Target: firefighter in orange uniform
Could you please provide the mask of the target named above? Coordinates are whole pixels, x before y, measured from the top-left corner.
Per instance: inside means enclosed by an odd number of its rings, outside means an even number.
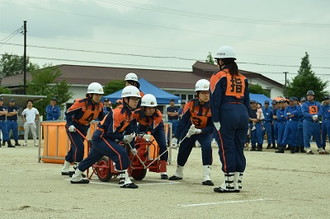
[[[161,164],[160,170],[165,172],[161,172],[161,179],[169,179],[166,172],[166,168],[168,156],[166,144],[164,125],[162,118],[163,116],[161,112],[157,108],[157,101],[154,95],[150,94],[147,94],[142,97],[141,102],[141,109],[136,110],[134,113],[134,119],[138,122],[138,126],[137,133],[142,133],[140,132],[146,133],[150,132],[155,139],[159,146],[160,150],[159,152],[160,156],[160,166]]]
[[[74,167],[75,168],[83,158],[84,152],[84,139],[81,134],[86,136],[91,121],[97,119],[102,120],[104,116],[103,109],[103,103],[100,101],[104,93],[102,85],[96,82],[93,82],[88,86],[87,91],[86,98],[80,99],[75,100],[74,104],[67,110],[66,114],[66,118],[67,124],[66,123],[67,134],[71,142],[70,149],[67,155],[66,155],[64,164],[60,174],[65,175],[72,175],[74,172],[69,170],[71,163],[75,162]],[[80,131],[81,135],[76,130],[76,129]]]
[[[225,46],[220,48],[215,57],[216,61],[220,68],[220,71],[214,74],[211,78],[210,83],[212,119],[217,132],[216,139],[219,146],[219,154],[222,165],[222,170],[224,174],[224,182],[220,187],[214,188],[214,192],[239,192],[242,185],[243,173],[246,166],[246,160],[243,151],[245,141],[248,129],[249,118],[248,114],[249,104],[249,99],[248,82],[245,76],[239,73],[238,67],[235,62],[236,58],[235,54],[232,48],[228,46]]]
[[[189,101],[184,108],[182,118],[179,122],[178,128],[172,140],[172,146],[177,146],[178,139],[180,139],[180,145],[177,158],[177,168],[175,174],[168,179],[170,180],[182,180],[183,176],[183,168],[195,144],[196,140],[201,144],[203,168],[203,180],[202,185],[214,186],[210,176],[210,171],[212,163],[212,150],[211,146],[212,136],[211,136],[214,129],[211,116],[210,104],[209,81],[205,79],[200,79],[202,80],[197,81],[195,86],[195,90],[197,93],[197,98]]]
[[[140,94],[138,89],[133,86],[126,86],[123,90],[121,96],[123,99],[123,104],[110,111],[99,124],[92,138],[92,146],[90,153],[87,158],[80,163],[71,179],[71,183],[78,184],[89,183],[89,179],[83,178],[83,172],[104,156],[108,156],[115,164],[116,170],[118,170],[120,179],[119,184],[121,188],[127,188],[134,189],[139,187],[136,184],[132,183],[128,175],[129,159],[126,149],[122,146],[118,144],[119,140],[132,145],[131,151],[135,156],[137,152],[132,143],[135,137],[136,123],[133,119],[133,112],[140,101]]]

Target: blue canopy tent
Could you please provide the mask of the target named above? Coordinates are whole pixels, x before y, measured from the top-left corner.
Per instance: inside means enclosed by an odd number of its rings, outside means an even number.
[[[156,97],[158,105],[159,104],[169,104],[170,100],[173,99],[174,99],[175,103],[179,103],[181,102],[181,98],[172,94],[169,93],[157,87],[146,80],[142,78],[139,79],[140,86],[140,90],[145,94],[152,94]],[[107,98],[112,102],[114,103],[116,100],[121,98],[122,89],[118,91],[113,93],[105,96],[102,99]]]
[[[253,100],[257,102],[262,104],[263,106],[266,99],[267,100],[268,100],[271,105],[272,101],[272,100],[263,94],[254,94],[250,93],[249,98],[250,96],[250,100]]]

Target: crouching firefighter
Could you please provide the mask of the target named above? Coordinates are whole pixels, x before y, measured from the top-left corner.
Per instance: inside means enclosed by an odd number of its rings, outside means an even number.
[[[139,188],[136,184],[132,183],[129,177],[127,170],[129,166],[129,159],[128,154],[125,148],[117,143],[122,141],[133,146],[131,150],[132,154],[136,154],[136,150],[131,142],[133,142],[135,135],[134,131],[136,127],[133,121],[133,112],[136,108],[140,100],[140,92],[135,86],[128,86],[123,89],[121,96],[123,99],[123,105],[111,110],[99,124],[96,131],[94,133],[92,139],[92,144],[93,146],[88,157],[83,160],[79,165],[71,179],[71,183],[89,183],[89,180],[83,177],[82,173],[96,162],[103,156],[108,156],[115,164],[116,169],[119,173],[120,179],[119,183],[121,188]]]
[[[156,97],[151,94],[147,94],[142,97],[141,102],[141,109],[136,110],[134,113],[134,117],[138,123],[138,127],[137,132],[142,133],[140,132],[146,133],[150,132],[155,139],[159,146],[160,150],[159,152],[160,156],[160,171],[161,179],[168,179],[167,175],[166,170],[168,155],[166,144],[164,125],[162,118],[163,116],[161,112],[157,108],[157,102]]]

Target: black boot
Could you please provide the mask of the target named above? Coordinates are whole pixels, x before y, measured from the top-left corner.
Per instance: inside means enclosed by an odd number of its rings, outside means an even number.
[[[266,148],[267,149],[271,149],[271,144],[269,143]]]
[[[258,144],[257,152],[258,151],[262,151],[262,144]]]
[[[296,151],[296,147],[291,146],[291,151],[290,149],[291,154],[294,154]]]
[[[15,146],[11,144],[11,141],[9,140],[7,141],[8,147],[11,147],[15,148]]]
[[[284,153],[284,147],[281,147],[279,144],[278,146],[278,150],[274,152],[277,153]]]
[[[15,146],[22,146],[17,142],[19,141],[15,140]]]
[[[300,146],[300,152],[302,153],[306,153],[305,148],[304,150],[304,146]]]
[[[288,147],[284,150],[291,150],[292,146],[288,145]]]
[[[256,151],[256,146],[254,145],[253,144],[250,151]]]
[[[271,149],[276,149],[276,145],[277,144],[273,143]]]

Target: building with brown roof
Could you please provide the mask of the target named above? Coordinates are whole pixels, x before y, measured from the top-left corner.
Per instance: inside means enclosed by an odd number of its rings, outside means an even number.
[[[65,80],[71,85],[72,99],[68,102],[73,102],[74,99],[79,98],[85,95],[88,84],[95,81],[100,83],[103,85],[112,80],[123,80],[126,74],[130,72],[135,72],[139,78],[143,78],[158,87],[166,91],[176,95],[181,96],[182,100],[192,99],[195,93],[194,89],[196,81],[203,78],[209,79],[214,72],[218,71],[218,67],[214,65],[197,61],[192,67],[192,71],[172,71],[166,70],[144,69],[131,68],[113,67],[84,66],[78,65],[59,65],[58,67],[62,74],[57,80]],[[248,78],[250,84],[258,84],[270,91],[271,98],[282,95],[283,89],[283,85],[258,73],[241,70],[239,71]],[[15,93],[21,94],[23,85],[23,74],[5,77],[1,80],[1,86],[8,87]],[[31,80],[31,75],[27,73],[27,80]]]

